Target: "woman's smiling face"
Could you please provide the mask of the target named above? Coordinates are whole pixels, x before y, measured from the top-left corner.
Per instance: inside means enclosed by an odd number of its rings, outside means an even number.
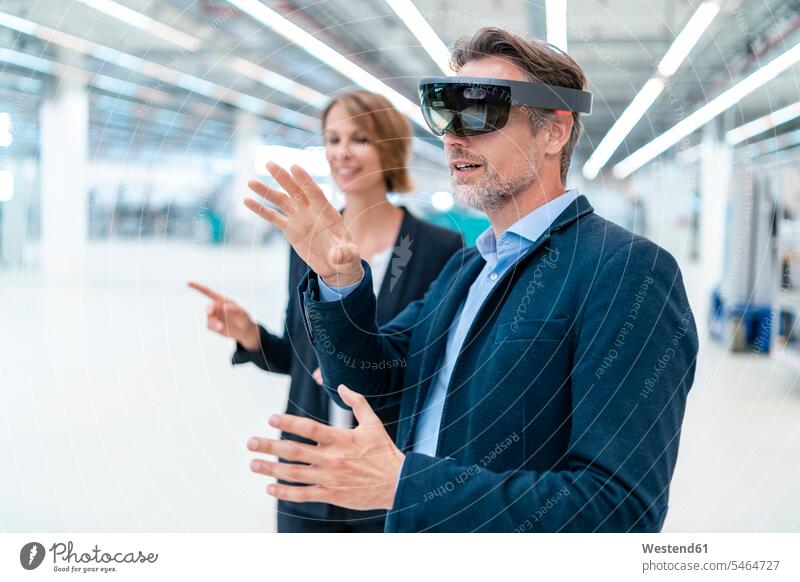
[[[355,121],[342,104],[337,103],[332,106],[325,119],[324,138],[326,156],[335,183],[342,192],[349,194],[355,194],[380,188],[386,188],[379,151],[368,135]]]

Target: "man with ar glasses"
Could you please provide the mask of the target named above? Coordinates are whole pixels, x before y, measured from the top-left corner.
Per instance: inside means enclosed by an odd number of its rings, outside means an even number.
[[[267,485],[270,495],[297,502],[320,501],[358,509],[389,508],[385,531],[659,531],[664,521],[687,395],[694,378],[697,334],[677,263],[664,249],[596,215],[586,198],[564,187],[571,154],[580,132],[580,114],[589,112],[591,100],[582,70],[570,57],[540,41],[529,41],[499,29],[485,28],[455,46],[451,59],[460,77],[425,79],[420,83],[421,108],[432,131],[443,137],[456,200],[486,213],[492,224],[472,248],[454,255],[423,298],[380,329],[376,326],[371,276],[333,208],[303,169],[267,166],[286,193],[252,182],[249,187],[278,207],[272,210],[248,198],[247,207],[277,226],[312,269],[298,289],[326,384],[334,400],[353,409],[359,427],[342,430],[288,415],[273,415],[269,424],[318,442],[317,446],[253,437],[248,448],[292,462],[253,459],[251,470],[289,482]],[[372,410],[400,401],[401,409],[396,446]]]

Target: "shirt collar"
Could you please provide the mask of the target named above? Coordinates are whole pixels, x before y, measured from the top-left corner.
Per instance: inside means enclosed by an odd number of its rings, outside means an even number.
[[[564,210],[578,198],[579,194],[577,190],[571,189],[529,213],[510,226],[498,239],[495,235],[492,227],[487,228],[476,240],[476,248],[487,263],[494,267],[500,259],[506,258],[509,254],[519,254],[532,245],[553,223]]]

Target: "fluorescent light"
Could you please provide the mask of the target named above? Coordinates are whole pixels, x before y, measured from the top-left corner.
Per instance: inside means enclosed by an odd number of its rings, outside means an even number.
[[[800,101],[728,131],[725,136],[726,142],[730,145],[735,145],[752,137],[795,119],[800,116]]]
[[[708,1],[700,5],[662,58],[658,66],[658,71],[663,77],[668,77],[674,74],[716,16],[720,9],[719,3],[715,1]]]
[[[256,0],[228,0],[228,2],[290,41],[352,81],[356,84],[368,90],[385,96],[398,110],[424,129],[429,130],[418,105],[405,97],[309,33],[274,11]],[[438,163],[442,162],[442,150],[428,142],[416,138],[413,142],[413,152]]]
[[[753,144],[746,146],[745,151],[747,157],[755,157],[766,154],[771,153],[800,144],[800,130],[793,131],[761,140]]]
[[[449,50],[417,8],[410,0],[385,0],[390,7],[403,22],[440,69],[446,75],[453,75],[454,71],[449,67]]]
[[[133,25],[162,39],[192,51],[199,49],[202,43],[200,39],[190,36],[164,24],[142,13],[138,12],[111,0],[77,0],[88,6],[103,12],[127,24]],[[318,107],[322,107],[327,102],[327,97],[299,83],[263,68],[240,57],[233,57],[232,62],[233,69],[270,87]]]
[[[261,83],[267,87],[280,91],[319,108],[324,107],[329,98],[325,95],[311,88],[240,57],[232,57],[232,66],[237,72]]]
[[[557,47],[566,53],[567,49],[567,0],[546,0],[546,28],[547,42]]]
[[[82,82],[89,84],[93,87],[112,93],[145,99],[159,103],[164,103],[168,101],[167,93],[154,88],[136,84],[132,82],[80,69],[71,68],[53,61],[4,48],[0,48],[0,62],[5,62],[37,72],[54,75],[65,76],[68,72],[74,75],[78,75]],[[4,114],[0,113],[0,134],[4,131]]]
[[[378,79],[314,36],[266,6],[257,0],[228,0],[228,2],[261,23],[303,49],[316,58],[365,89],[384,95],[398,110],[405,114],[422,127],[428,128],[417,105]]]
[[[87,6],[102,12],[125,23],[139,28],[180,47],[190,51],[195,51],[202,45],[200,40],[156,20],[144,14],[131,9],[112,0],[77,0]]]
[[[87,54],[99,59],[133,71],[138,71],[145,65],[146,61],[138,57],[107,47],[95,44]]]
[[[800,42],[755,71],[691,114],[686,118],[642,147],[614,166],[614,175],[618,178],[624,178],[711,120],[737,103],[742,99],[800,61]]]
[[[102,12],[112,17],[143,30],[147,30],[149,23],[154,20],[139,12],[133,10],[112,0],[76,0],[89,7]]]
[[[310,132],[317,132],[319,123],[316,118],[276,105],[205,80],[115,49],[87,41],[60,31],[0,12],[0,25],[55,43],[133,71],[171,84],[185,89],[257,114],[281,119],[283,123],[291,123]]]
[[[658,76],[651,77],[606,134],[582,168],[582,172],[585,178],[590,180],[596,177],[633,128],[644,115],[664,88],[664,79],[675,73],[719,11],[719,3],[715,1],[708,1],[701,4],[675,39],[658,65]]]
[[[115,95],[124,95],[130,97],[143,99],[163,104],[169,100],[168,96],[164,92],[157,89],[136,84],[127,80],[122,80],[104,75],[97,74],[87,81],[94,88],[102,90]]]
[[[664,89],[664,81],[659,77],[652,77],[646,83],[603,138],[583,167],[582,171],[585,178],[590,180],[595,178],[610,157]]]
[[[0,170],[0,202],[8,202],[14,197],[14,177],[11,171],[5,170]]]
[[[28,35],[35,36],[39,27],[39,25],[27,20],[5,13],[0,12],[0,25]]]
[[[0,48],[0,62],[6,62],[16,66],[38,72],[50,74],[53,69],[53,63],[47,60],[35,56],[4,48]]]
[[[85,54],[91,51],[92,43],[84,39],[44,26],[39,26],[35,35],[48,43],[55,44],[65,47],[73,51]]]

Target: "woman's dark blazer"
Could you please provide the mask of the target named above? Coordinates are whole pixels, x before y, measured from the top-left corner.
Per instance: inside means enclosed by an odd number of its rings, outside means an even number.
[[[297,287],[309,268],[294,251],[290,249],[289,280],[289,296],[283,336],[274,335],[259,325],[261,350],[247,352],[239,343],[232,359],[234,364],[250,362],[267,371],[291,375],[287,413],[311,418],[328,423],[330,398],[324,389],[315,382],[311,375],[318,366],[317,359],[305,329]],[[377,300],[377,319],[380,324],[390,321],[409,303],[421,298],[451,256],[464,245],[458,232],[436,226],[413,216],[407,209],[403,208],[404,215],[392,255]],[[323,520],[328,516],[330,506],[319,503],[298,504],[290,502],[279,502],[279,510]],[[390,435],[395,438],[398,412],[396,408],[380,411],[380,415]],[[383,519],[385,511],[353,512],[353,519]],[[284,434],[284,438],[301,439]]]

